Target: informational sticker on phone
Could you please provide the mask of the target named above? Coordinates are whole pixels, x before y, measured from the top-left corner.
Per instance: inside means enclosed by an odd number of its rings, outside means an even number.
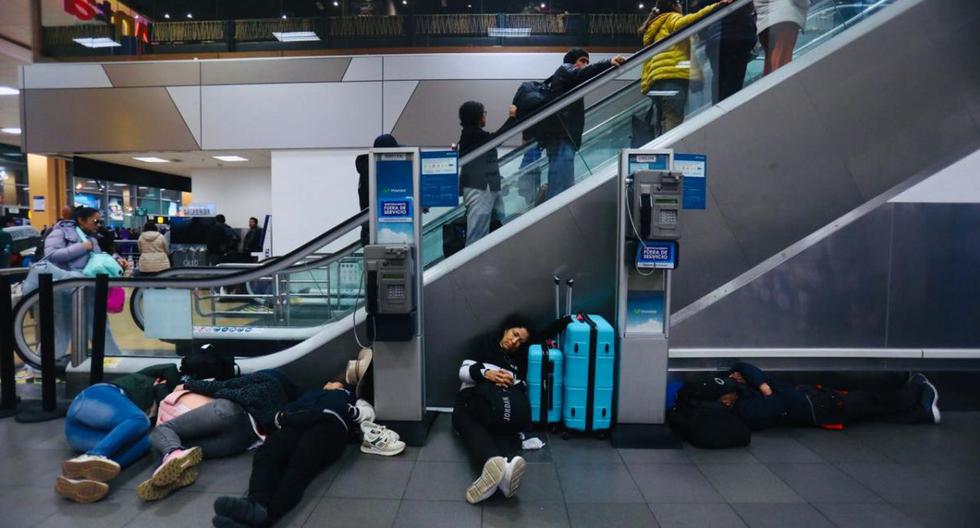
[[[631,174],[641,170],[665,171],[670,170],[671,164],[671,151],[667,150],[662,152],[643,154],[631,154],[629,157],[629,170]]]
[[[677,245],[676,241],[648,241],[638,246],[636,261],[636,267],[639,269],[675,269],[677,262]]]
[[[703,154],[696,154],[674,153],[673,170],[680,172],[684,175],[682,202],[682,209],[706,209],[707,157]]]
[[[436,151],[421,151],[420,176],[421,182],[420,197],[422,208],[437,207],[456,207],[459,203],[459,163],[458,152],[451,150],[440,150]]]

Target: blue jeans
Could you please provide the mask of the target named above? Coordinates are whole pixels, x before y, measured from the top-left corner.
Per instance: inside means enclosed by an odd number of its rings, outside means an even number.
[[[124,467],[129,465],[142,457],[149,451],[150,441],[147,434],[151,425],[147,415],[128,399],[120,388],[106,382],[89,387],[76,396],[68,409],[65,428],[66,439],[73,449],[87,454],[108,457]]]
[[[533,206],[537,197],[541,185],[540,176],[540,170],[529,170],[521,176],[518,181],[518,193],[525,199],[527,206]],[[542,150],[540,146],[528,148],[523,155],[520,169],[523,169],[537,161],[542,155]]]
[[[548,172],[548,187],[547,198],[551,198],[574,185],[574,162],[575,150],[571,140],[566,137],[549,139],[541,145],[547,152],[549,161]]]
[[[497,206],[498,192],[487,189],[479,189],[464,187],[463,194],[467,217],[466,246],[470,245],[489,233],[492,218]]]

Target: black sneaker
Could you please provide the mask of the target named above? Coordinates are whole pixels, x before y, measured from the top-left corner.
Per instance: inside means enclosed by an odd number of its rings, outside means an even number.
[[[923,373],[915,373],[910,380],[911,383],[920,386],[922,390],[919,403],[926,412],[932,423],[939,424],[941,420],[941,416],[938,404],[939,396],[938,391]]]

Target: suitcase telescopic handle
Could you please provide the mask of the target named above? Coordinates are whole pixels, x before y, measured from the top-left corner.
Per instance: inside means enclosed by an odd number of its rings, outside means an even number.
[[[574,281],[573,279],[568,279],[566,283],[567,286],[566,315],[572,315],[572,296]]]
[[[553,279],[554,283],[555,307],[555,318],[558,319],[561,317],[560,308],[560,294],[561,280],[558,275],[554,275]]]

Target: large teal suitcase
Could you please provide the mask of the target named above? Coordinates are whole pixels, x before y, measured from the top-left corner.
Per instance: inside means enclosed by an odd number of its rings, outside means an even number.
[[[586,432],[601,432],[609,429],[612,422],[612,414],[615,356],[615,333],[613,328],[602,316],[591,314],[578,314],[563,332],[561,343],[565,363],[564,382],[563,423],[567,429]]]

